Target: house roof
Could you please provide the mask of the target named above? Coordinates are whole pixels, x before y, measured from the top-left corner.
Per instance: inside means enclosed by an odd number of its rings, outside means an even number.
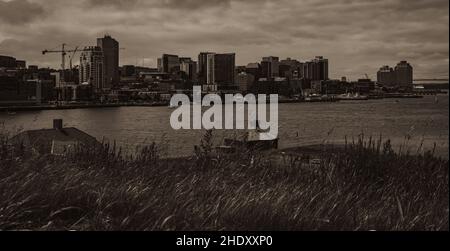
[[[74,142],[87,145],[95,145],[100,144],[96,139],[96,138],[76,128],[71,127],[69,128],[64,128],[60,130],[54,129],[49,129],[31,130],[22,132],[15,136],[11,140],[12,144],[22,144],[26,148],[30,148],[42,154],[52,153],[51,152],[55,142],[58,142],[58,144],[63,144],[60,142],[67,142],[67,144],[73,144]]]

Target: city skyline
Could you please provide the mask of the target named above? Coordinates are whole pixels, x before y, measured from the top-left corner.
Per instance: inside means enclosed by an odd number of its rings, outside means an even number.
[[[41,51],[67,43],[70,47],[96,45],[96,38],[110,33],[125,49],[120,52],[120,65],[133,64],[157,67],[157,58],[164,53],[181,55],[195,59],[201,51],[215,51],[221,53],[236,53],[236,66],[254,62],[260,62],[262,57],[276,56],[282,59],[290,57],[304,62],[321,54],[330,60],[330,79],[345,76],[350,79],[362,78],[366,73],[375,80],[377,70],[383,65],[393,65],[402,60],[411,62],[415,70],[415,78],[448,78],[448,0],[422,1],[387,0],[371,1],[335,1],[331,4],[320,1],[255,1],[229,0],[204,2],[196,0],[182,1],[121,1],[69,1],[14,0],[0,2],[0,54],[27,60],[27,64],[37,64],[44,67],[58,67],[61,59],[58,55],[41,55]],[[28,15],[17,15],[18,11],[25,11]]]

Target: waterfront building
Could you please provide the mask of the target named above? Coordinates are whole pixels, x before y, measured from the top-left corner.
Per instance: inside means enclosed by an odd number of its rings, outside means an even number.
[[[183,74],[184,75],[186,80],[192,81],[196,81],[197,79],[197,63],[190,58],[180,58],[180,70]]]
[[[197,66],[198,72],[198,80],[200,85],[206,85],[207,83],[207,78],[208,60],[208,55],[213,53],[209,52],[201,52],[198,56],[198,68]]]
[[[173,74],[174,73],[178,73],[180,70],[180,60],[178,56],[177,55],[163,54],[161,60],[161,62],[159,67],[162,68],[162,72],[167,73]]]
[[[413,85],[413,67],[406,61],[401,61],[396,65],[395,70],[396,79],[396,83],[399,87],[408,89],[412,89]]]
[[[358,81],[354,83],[354,90],[359,93],[362,94],[367,94],[375,90],[375,82],[370,79],[358,79]]]
[[[271,78],[278,77],[279,75],[279,59],[278,57],[270,56],[268,57],[263,57],[261,64],[261,77],[264,78]]]
[[[377,73],[377,80],[378,84],[379,84],[386,87],[390,87],[395,85],[396,81],[396,73],[393,68],[386,65],[386,66],[381,67]]]
[[[214,79],[213,83],[218,85],[218,90],[230,90],[234,89],[235,71],[235,53],[228,53],[224,54],[214,54]]]
[[[328,60],[321,56],[317,56],[316,58],[303,64],[303,77],[310,80],[315,81],[319,81],[328,80],[329,78],[329,65]]]
[[[234,88],[235,72],[235,53],[229,53],[221,54],[209,52],[203,52],[199,54],[198,67],[199,71],[198,76],[199,83],[202,85],[208,85],[207,89],[218,90],[229,90]]]
[[[92,46],[90,47],[86,47],[81,54],[80,58],[80,62],[79,79],[80,83],[86,83],[92,85],[95,91],[99,91],[106,88],[105,83],[106,78],[104,76],[104,57],[103,52],[101,48],[97,46]]]
[[[104,79],[104,84],[103,89],[109,89],[113,86],[119,83],[120,79],[119,72],[119,43],[115,39],[108,35],[106,35],[102,38],[97,38],[97,46],[101,48],[103,52],[103,59],[104,71],[103,75]]]

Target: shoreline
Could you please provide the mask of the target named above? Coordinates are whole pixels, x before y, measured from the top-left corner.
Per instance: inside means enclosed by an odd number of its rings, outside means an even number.
[[[66,110],[79,109],[102,108],[131,107],[168,107],[171,102],[155,102],[151,103],[123,103],[91,104],[87,103],[83,104],[76,104],[54,105],[47,104],[45,105],[28,105],[20,106],[22,105],[8,106],[0,106],[0,112],[5,112],[30,111],[53,110]],[[383,97],[375,98],[370,97],[364,100],[358,99],[350,100],[341,100],[337,98],[326,99],[322,100],[318,99],[308,100],[301,100],[289,99],[279,100],[278,104],[301,103],[333,103],[343,101],[363,101],[377,99],[391,99],[395,98],[400,99],[419,99],[424,97],[420,95],[397,95],[388,95]]]

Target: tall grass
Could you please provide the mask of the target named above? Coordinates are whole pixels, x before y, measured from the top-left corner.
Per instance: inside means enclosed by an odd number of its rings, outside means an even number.
[[[307,163],[308,156],[301,154],[285,155],[281,161],[278,153],[258,153],[241,150],[232,155],[216,154],[212,145],[212,133],[208,132],[191,158],[169,159],[161,158],[159,145],[153,144],[143,148],[134,156],[126,156],[113,145],[104,144],[100,147],[90,148],[81,147],[65,157],[39,156],[27,159],[8,145],[6,137],[0,139],[0,230],[20,230],[24,229],[41,230],[448,230],[449,197],[448,184],[448,161],[434,157],[432,152],[416,155],[394,152],[389,141],[362,139],[348,143],[340,151],[333,151],[325,146],[320,154],[321,165],[313,166]]]

